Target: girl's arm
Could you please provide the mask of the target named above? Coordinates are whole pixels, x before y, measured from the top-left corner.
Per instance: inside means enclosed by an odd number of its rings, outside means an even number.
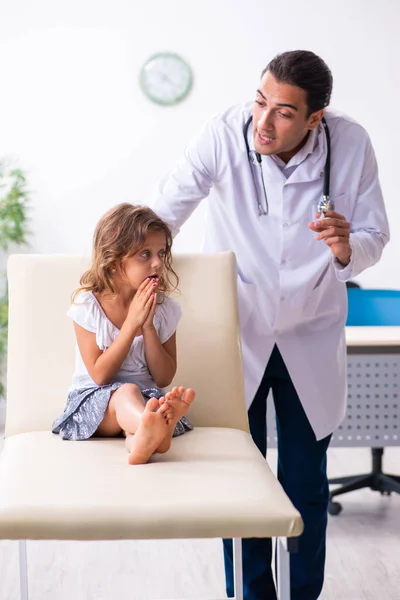
[[[142,283],[131,302],[127,316],[116,338],[105,352],[99,349],[96,342],[96,334],[85,329],[74,322],[75,329],[78,346],[84,363],[90,376],[97,385],[105,385],[111,381],[114,375],[118,372],[128,353],[133,341],[139,330],[148,319],[149,314],[153,312],[153,307],[156,301],[156,295],[153,282],[149,279]]]
[[[176,332],[162,345],[153,325],[147,328],[143,327],[143,332],[145,356],[149,370],[157,386],[161,388],[168,386],[171,382],[176,372],[177,365],[176,358]]]
[[[105,352],[99,349],[96,342],[96,334],[89,331],[74,322],[76,337],[81,356],[90,376],[95,383],[100,386],[109,383],[120,368],[128,353],[134,338],[139,328],[132,325],[126,320],[116,338]]]
[[[157,305],[157,293],[153,298],[152,305],[147,318],[143,324],[142,329],[145,355],[148,368],[157,386],[162,388],[167,386],[171,383],[176,371],[177,366],[176,349],[176,332],[162,345],[154,325],[154,317]]]

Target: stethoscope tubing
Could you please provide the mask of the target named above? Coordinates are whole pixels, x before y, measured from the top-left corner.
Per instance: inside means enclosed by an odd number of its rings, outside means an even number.
[[[243,126],[243,135],[248,159],[254,186],[258,206],[259,216],[263,216],[268,215],[269,210],[268,201],[265,185],[262,166],[262,157],[260,153],[256,152],[255,153],[256,160],[259,167],[265,202],[265,209],[260,200],[252,166],[254,162],[248,141],[248,130],[253,118],[251,114]],[[327,147],[327,153],[324,170],[324,177],[322,197],[322,202],[319,203],[319,207],[321,207],[322,213],[329,209],[330,195],[330,178],[331,156],[331,141],[329,128],[324,117],[323,117],[321,122],[325,132]]]

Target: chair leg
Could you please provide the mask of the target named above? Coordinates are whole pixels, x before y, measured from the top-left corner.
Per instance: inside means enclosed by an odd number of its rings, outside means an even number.
[[[242,542],[241,538],[235,538],[232,540],[233,544],[233,560],[234,582],[234,591],[235,595],[234,600],[243,600],[243,577],[242,554]]]
[[[28,600],[28,583],[27,560],[27,555],[26,540],[19,540],[19,558],[20,580],[20,600]]]
[[[377,477],[377,485],[378,491],[390,492],[394,491],[400,494],[400,482],[389,475],[383,474],[378,474]]]
[[[384,448],[379,448],[371,447],[372,465],[372,469],[369,474],[356,476],[351,476],[329,479],[329,484],[345,484],[330,493],[330,500],[339,495],[352,491],[368,487],[372,490],[384,493],[396,492],[400,494],[400,476],[396,475],[391,475],[383,473],[383,460]],[[330,514],[338,514],[338,510],[332,512],[330,509]],[[331,508],[335,503],[331,503]]]
[[[290,553],[288,547],[288,538],[277,538],[276,551],[277,571],[276,575],[277,581],[277,600],[290,600]]]
[[[359,474],[357,475],[353,475],[334,478],[330,478],[329,481],[329,485],[346,484],[352,482],[356,479],[361,477],[364,476]],[[365,476],[369,476],[369,473],[366,473]]]
[[[360,489],[371,486],[373,482],[373,475],[362,475],[364,476],[355,477],[352,482],[350,482],[330,492],[330,501],[334,497],[342,494]]]
[[[390,478],[392,480],[396,482],[400,483],[400,477],[399,475],[389,474],[386,473],[385,476]]]

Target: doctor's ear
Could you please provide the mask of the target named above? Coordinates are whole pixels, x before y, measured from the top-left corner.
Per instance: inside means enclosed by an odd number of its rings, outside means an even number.
[[[324,110],[322,109],[317,111],[316,111],[311,114],[308,121],[308,128],[311,130],[315,129],[320,123],[322,119],[324,114]]]

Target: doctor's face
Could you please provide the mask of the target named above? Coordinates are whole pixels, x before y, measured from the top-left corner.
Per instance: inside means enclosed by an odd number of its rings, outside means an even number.
[[[279,82],[268,70],[262,78],[256,94],[253,110],[253,130],[255,151],[263,155],[276,154],[287,163],[293,157],[306,141],[308,132],[317,127],[323,117],[323,110],[317,111],[308,116],[307,95],[306,91],[296,86],[286,83]]]

